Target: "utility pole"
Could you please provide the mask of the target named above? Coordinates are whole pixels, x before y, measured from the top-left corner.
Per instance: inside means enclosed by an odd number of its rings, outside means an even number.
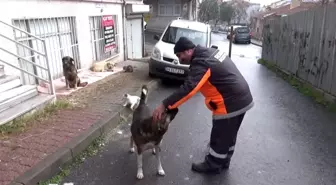
[[[232,43],[233,31],[233,26],[231,26],[230,34],[230,38],[229,49],[229,57],[231,58],[232,47]]]

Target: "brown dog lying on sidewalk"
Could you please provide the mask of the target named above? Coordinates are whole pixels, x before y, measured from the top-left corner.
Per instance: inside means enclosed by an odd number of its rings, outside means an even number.
[[[134,142],[137,149],[137,178],[141,179],[144,177],[142,165],[143,165],[143,154],[146,150],[153,149],[153,154],[156,154],[157,160],[157,171],[159,175],[164,176],[165,173],[162,167],[160,156],[160,151],[161,151],[160,147],[163,136],[166,132],[170,123],[175,117],[178,112],[178,109],[166,110],[162,116],[162,119],[155,123],[152,122],[152,112],[147,104],[147,100],[148,90],[146,85],[143,85],[141,94],[139,106],[135,110],[133,113],[133,118],[131,128],[130,149],[131,153],[135,151],[134,146]]]
[[[62,58],[62,60],[63,74],[65,78],[66,86],[67,89],[73,88],[77,89],[77,87],[83,87],[89,84],[86,82],[81,83],[80,79],[78,76],[77,68],[76,68],[74,59],[68,56],[66,56]]]

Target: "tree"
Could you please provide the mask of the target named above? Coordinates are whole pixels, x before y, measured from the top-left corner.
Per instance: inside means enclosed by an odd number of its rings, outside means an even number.
[[[243,20],[246,20],[247,18],[247,9],[249,5],[247,4],[249,3],[241,0],[232,0],[231,2],[232,4],[230,5],[234,7],[234,13],[233,17],[235,21],[238,21],[235,23],[239,23]]]
[[[227,2],[223,2],[222,4],[221,2],[220,9],[220,14],[219,18],[220,20],[228,23],[229,25],[233,17],[235,9],[228,3]]]
[[[219,13],[219,9],[218,5],[217,0],[205,0],[203,1],[202,1],[199,7],[199,18],[201,22],[205,22],[207,23],[211,20],[216,20],[216,22],[218,21]]]

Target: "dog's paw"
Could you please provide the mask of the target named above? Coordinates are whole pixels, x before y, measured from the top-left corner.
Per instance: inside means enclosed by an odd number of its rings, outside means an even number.
[[[165,176],[165,171],[163,169],[159,169],[157,173],[159,174],[157,175],[164,176]]]
[[[144,178],[144,175],[142,171],[138,171],[137,174],[137,179],[139,179],[140,180]]]
[[[130,148],[129,152],[132,153],[136,152],[135,151],[135,148],[133,147],[134,148]]]
[[[154,147],[152,150],[152,154],[155,155],[156,155],[156,151]]]

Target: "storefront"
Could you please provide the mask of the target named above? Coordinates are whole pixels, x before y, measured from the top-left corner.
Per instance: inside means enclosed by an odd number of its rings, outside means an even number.
[[[77,68],[80,69],[87,69],[91,67],[94,62],[109,60],[124,61],[123,24],[123,5],[122,1],[115,1],[115,3],[100,1],[102,2],[64,1],[55,0],[45,1],[27,1],[0,0],[0,20],[19,28],[37,37],[46,41],[46,49],[53,79],[59,78],[63,76],[62,67],[62,56],[70,56],[75,59]],[[13,34],[13,30],[9,27],[3,28],[0,24],[0,33],[18,42],[36,50],[44,53],[44,49],[35,37],[29,36],[18,31]],[[33,54],[23,46],[16,45],[6,40],[1,40],[1,47],[10,52],[16,54],[42,66],[46,67],[46,61],[37,55]],[[0,58],[28,71],[38,76],[46,76],[45,71],[40,71],[27,62],[23,63],[16,58],[8,55],[0,51]],[[6,74],[22,75],[27,83],[34,84],[35,78],[31,76],[21,74],[19,70],[6,66]]]

